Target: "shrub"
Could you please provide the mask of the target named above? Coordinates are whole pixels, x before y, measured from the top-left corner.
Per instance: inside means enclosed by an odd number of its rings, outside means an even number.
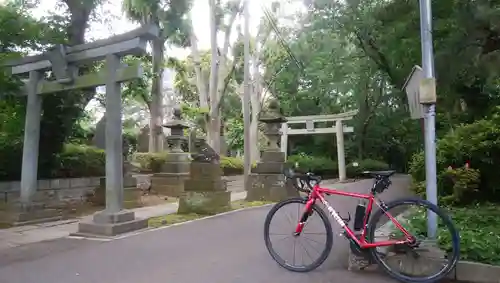
[[[22,147],[23,143],[22,139],[9,137],[10,136],[3,136],[0,131],[0,181],[20,180],[21,176],[22,158]]]
[[[67,144],[63,146],[63,151],[57,155],[56,159],[58,163],[58,168],[54,169],[52,172],[53,177],[62,178],[70,178],[94,176],[105,176],[105,151],[92,146],[75,144]]]
[[[443,188],[446,189],[451,188],[451,191],[446,191],[440,193],[443,195],[440,200],[444,203],[451,204],[457,204],[465,200],[469,200],[474,199],[474,194],[478,192],[478,189],[480,181],[480,170],[475,169],[463,167],[454,169],[450,168],[445,170],[442,174],[442,178]]]
[[[347,176],[351,178],[358,177],[363,177],[362,172],[367,171],[378,171],[389,170],[390,166],[386,163],[381,161],[370,159],[364,159],[364,160],[352,162],[347,165],[346,168],[346,172]],[[356,166],[353,165],[357,162]]]
[[[500,201],[500,191],[497,190],[497,186],[500,181],[500,175],[498,171],[500,167],[500,128],[495,120],[480,120],[471,124],[463,125],[456,128],[454,132],[450,132],[437,142],[437,161],[438,183],[438,191],[442,197],[453,192],[453,183],[446,181],[446,169],[450,166],[454,168],[461,167],[469,161],[470,167],[479,170],[480,174],[480,178],[479,189],[475,195],[479,199],[496,201]],[[419,152],[414,155],[410,164],[410,173],[416,182],[420,182],[425,180],[425,171],[424,152]]]
[[[485,204],[480,205],[476,205],[459,208],[455,207],[449,209],[449,213],[452,218],[455,225],[459,232],[460,238],[460,255],[462,260],[465,260],[490,264],[500,265],[500,247],[497,243],[499,238],[498,235],[500,231],[497,226],[496,221],[500,215],[500,210],[497,205]],[[426,212],[417,212],[408,217],[411,227],[410,231],[414,233],[426,229]],[[448,231],[445,227],[438,226],[438,244],[444,251],[451,251],[451,239]]]
[[[221,156],[220,163],[220,165],[223,171],[225,176],[234,175],[238,175],[243,174],[244,168],[244,162],[242,158],[234,157]]]
[[[299,165],[297,169],[300,171],[309,171],[319,175],[326,176],[336,176],[338,173],[338,168],[336,162],[328,158],[324,157],[310,156],[303,154],[296,155],[292,155],[287,158],[287,164],[294,166],[296,162]]]
[[[167,152],[152,153],[148,152],[137,152],[135,153],[134,153],[132,158],[132,162],[137,163],[142,170],[150,171],[156,173],[161,171],[161,167],[166,161],[167,156]]]

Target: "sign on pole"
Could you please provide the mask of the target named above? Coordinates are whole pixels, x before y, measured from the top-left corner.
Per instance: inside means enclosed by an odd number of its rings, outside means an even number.
[[[423,106],[420,101],[420,85],[423,78],[423,70],[419,65],[414,66],[403,87],[407,95],[408,102],[410,113],[411,119],[420,119],[424,117],[424,110]]]

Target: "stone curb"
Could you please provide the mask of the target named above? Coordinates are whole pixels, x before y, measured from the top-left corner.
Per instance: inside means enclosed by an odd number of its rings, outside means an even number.
[[[459,260],[455,268],[448,274],[447,278],[453,280],[461,282],[488,283],[500,283],[500,266],[493,265],[474,262],[466,261]],[[406,216],[406,212],[404,212],[395,217],[399,222]],[[380,227],[385,230],[383,226],[389,226],[393,223],[389,221]],[[439,264],[438,262],[436,259],[436,263]]]
[[[238,209],[217,214],[203,217],[187,221],[159,227],[153,228],[147,228],[145,229],[116,237],[110,238],[113,240],[123,239],[126,238],[139,235],[144,233],[157,231],[174,227],[187,224],[194,222],[199,221],[210,219],[244,211],[249,210],[265,207],[275,205],[275,203],[270,203],[272,204],[266,204],[259,206],[255,206],[243,208]],[[153,218],[155,217],[150,217]]]
[[[500,282],[500,266],[496,266],[492,265],[466,261],[459,261],[456,266],[454,270],[449,274],[448,278],[454,280],[466,282],[483,283],[496,283]]]

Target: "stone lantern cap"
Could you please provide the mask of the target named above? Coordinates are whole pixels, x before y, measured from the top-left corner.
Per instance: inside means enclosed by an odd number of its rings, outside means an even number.
[[[259,114],[259,121],[265,123],[282,123],[287,121],[287,120],[283,114],[279,102],[275,99],[271,99],[268,104],[267,108],[263,109],[262,110]]]
[[[173,114],[170,120],[166,122],[163,126],[167,128],[174,129],[184,129],[189,128],[189,126],[182,118],[182,112],[180,108],[179,107],[175,107],[173,110]]]

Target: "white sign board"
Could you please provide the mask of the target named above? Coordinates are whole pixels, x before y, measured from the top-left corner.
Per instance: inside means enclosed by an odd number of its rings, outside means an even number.
[[[420,82],[423,77],[423,72],[420,66],[414,66],[406,82],[405,81],[404,89],[407,95],[408,103],[409,105],[410,115],[412,119],[419,119],[424,117],[424,111],[423,106],[420,102],[419,96],[420,96],[419,90],[420,88]]]

